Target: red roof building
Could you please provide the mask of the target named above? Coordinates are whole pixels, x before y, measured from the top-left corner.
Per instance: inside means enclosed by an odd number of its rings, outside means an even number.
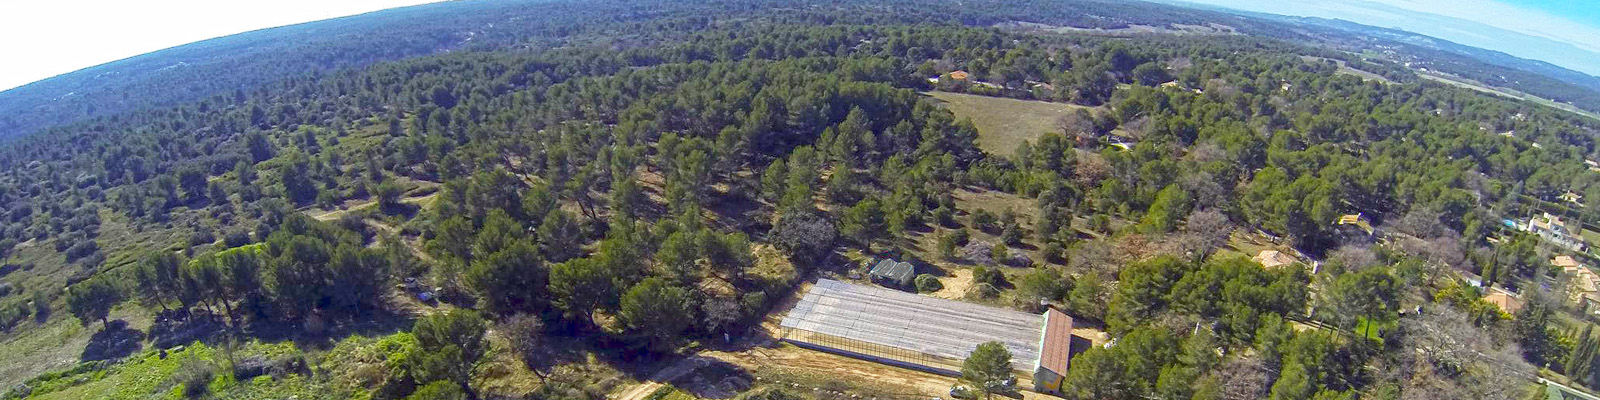
[[[1070,365],[1072,337],[1074,323],[1071,317],[1051,307],[1045,313],[1040,356],[1033,375],[1036,392],[1060,394],[1062,384]]]

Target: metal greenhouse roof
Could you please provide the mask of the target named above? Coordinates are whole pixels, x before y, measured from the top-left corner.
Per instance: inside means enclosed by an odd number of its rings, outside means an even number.
[[[911,263],[903,262],[899,262],[892,259],[884,259],[879,262],[871,269],[870,274],[876,276],[894,280],[898,282],[910,282],[914,276],[914,267]]]
[[[869,343],[903,349],[956,360],[965,359],[978,344],[990,341],[1001,341],[1011,353],[1014,370],[1031,371],[1039,358],[1043,326],[1043,316],[1028,313],[918,295],[899,291],[823,279],[818,281],[781,322],[782,327],[808,331]]]

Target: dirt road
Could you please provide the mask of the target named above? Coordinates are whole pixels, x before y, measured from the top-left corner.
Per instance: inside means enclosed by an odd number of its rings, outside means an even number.
[[[645,381],[619,394],[615,400],[642,400],[671,381],[696,370],[707,362],[706,358],[695,356],[690,356],[674,363],[662,369]]]

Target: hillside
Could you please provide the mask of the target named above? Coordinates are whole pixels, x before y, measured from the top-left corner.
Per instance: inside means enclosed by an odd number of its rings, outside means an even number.
[[[625,2],[469,2],[410,8],[225,38],[108,68],[202,59],[194,75],[152,73],[128,86],[191,78],[196,89],[256,86],[215,95],[150,93],[99,83],[95,99],[130,98],[125,109],[54,126],[0,145],[0,398],[184,398],[656,400],[766,400],[921,399],[949,396],[954,379],[808,350],[785,342],[779,323],[818,278],[872,285],[870,262],[889,257],[913,265],[901,290],[1038,315],[1048,307],[1072,316],[1059,390],[1016,384],[1013,362],[991,345],[975,346],[967,388],[1025,399],[1277,398],[1520,398],[1543,389],[1540,379],[1593,387],[1600,353],[1591,305],[1572,296],[1588,269],[1551,269],[1552,259],[1592,262],[1597,253],[1515,226],[1533,216],[1594,226],[1600,215],[1574,203],[1600,198],[1600,176],[1591,166],[1600,122],[1535,104],[1416,78],[1402,68],[1297,39],[1255,35],[1266,23],[1210,12],[1180,13],[1145,3],[878,0],[845,2],[656,0]],[[304,34],[319,50],[371,44],[363,58],[273,48],[272,39]],[[1213,18],[1232,18],[1229,28],[1197,28]],[[267,55],[245,60],[213,50]]]
[[[707,8],[640,9],[618,1],[598,1],[581,8],[544,0],[470,0],[422,5],[244,33],[180,46],[88,68],[0,92],[0,140],[16,138],[47,127],[93,118],[217,97],[237,98],[264,85],[315,71],[326,73],[383,61],[456,51],[474,51],[512,46],[533,49],[564,46],[569,35],[615,29],[599,22],[710,14]],[[1499,87],[1510,88],[1591,111],[1600,110],[1600,78],[1533,61],[1408,33],[1337,21],[1257,15],[1245,17],[1224,12],[1189,9],[1177,13],[1172,6],[1133,2],[1106,2],[1099,0],[1052,0],[1020,3],[1002,2],[984,8],[996,12],[972,13],[942,6],[910,8],[895,3],[894,18],[937,18],[981,27],[1019,21],[1054,24],[1079,29],[1120,29],[1132,26],[1223,26],[1246,34],[1342,47],[1353,51],[1400,48],[1392,61],[1448,72]],[[768,7],[798,9],[820,6],[797,0],[770,0],[761,2]],[[632,39],[628,45],[645,45],[653,40],[647,32]],[[1373,73],[1392,75],[1385,67],[1369,66]],[[1069,8],[1094,10],[1088,14],[1065,13]]]
[[[441,2],[249,32],[179,46],[84,69],[0,92],[0,139],[12,139],[47,127],[97,117],[176,105],[208,98],[241,98],[269,83],[366,66],[372,63],[448,52],[517,47],[541,48],[563,46],[562,38],[587,30],[609,30],[600,21],[635,18],[646,12],[615,1],[594,1],[583,7],[543,0],[476,0]],[[680,12],[691,13],[695,10],[687,6]]]

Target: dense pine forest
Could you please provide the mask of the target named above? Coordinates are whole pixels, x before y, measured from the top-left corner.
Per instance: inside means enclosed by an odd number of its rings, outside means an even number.
[[[1547,211],[1578,225],[1600,223],[1600,213],[1562,200],[1564,193],[1600,200],[1600,173],[1590,171],[1600,123],[1571,113],[1414,78],[1406,69],[1330,48],[1250,35],[1112,34],[995,27],[1013,19],[1084,28],[1187,24],[1166,6],[1041,2],[982,8],[905,1],[729,2],[616,4],[468,2],[459,21],[516,10],[489,38],[438,53],[404,50],[329,63],[315,73],[246,70],[236,76],[188,77],[197,100],[159,92],[110,113],[44,130],[0,145],[0,359],[4,398],[172,398],[611,399],[662,364],[703,351],[739,352],[806,281],[856,274],[864,258],[892,256],[916,261],[922,291],[971,275],[967,301],[1033,311],[1050,304],[1094,325],[1115,342],[1073,356],[1067,399],[1273,399],[1528,398],[1545,394],[1540,376],[1578,386],[1594,384],[1599,318],[1567,300],[1568,279],[1549,259],[1574,253],[1502,224]],[[933,92],[1054,102],[1067,111],[1004,150],[979,147],[980,127],[953,114]],[[828,377],[815,392],[789,374],[719,363],[717,377],[755,375],[730,394],[661,391],[651,397],[788,399],[921,398],[863,378]],[[436,50],[434,39],[397,30],[322,47],[333,53],[393,39]],[[1526,303],[1511,313],[1481,299],[1490,286],[1516,291]],[[1269,246],[1300,260],[1268,269],[1249,258]]]

